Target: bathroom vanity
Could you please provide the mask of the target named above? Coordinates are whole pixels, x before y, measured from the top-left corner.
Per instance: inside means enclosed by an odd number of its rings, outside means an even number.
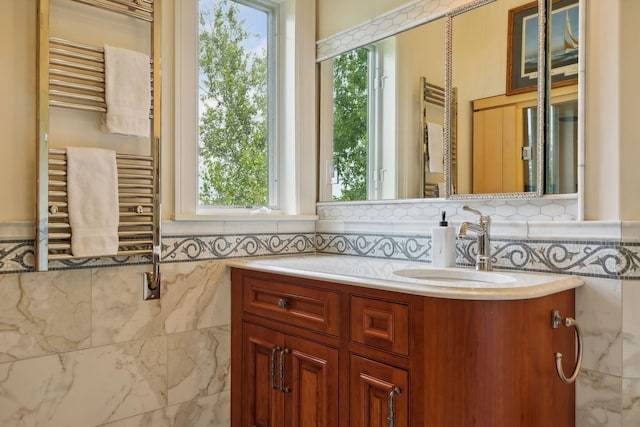
[[[555,355],[560,351],[563,372],[573,372],[576,342],[573,327],[552,328],[552,311],[559,310],[562,316],[574,316],[574,292],[583,282],[575,277],[503,272],[487,273],[464,269],[430,269],[428,264],[339,256],[314,255],[282,258],[232,261],[232,425],[237,426],[408,426],[452,427],[489,426],[574,426],[574,385],[562,383],[557,373]]]

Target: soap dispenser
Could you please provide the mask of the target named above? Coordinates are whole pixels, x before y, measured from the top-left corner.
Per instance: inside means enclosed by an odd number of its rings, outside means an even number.
[[[438,227],[433,228],[432,233],[432,265],[435,267],[455,267],[456,263],[456,239],[454,227],[448,225],[446,218],[446,212],[443,210],[441,220]]]

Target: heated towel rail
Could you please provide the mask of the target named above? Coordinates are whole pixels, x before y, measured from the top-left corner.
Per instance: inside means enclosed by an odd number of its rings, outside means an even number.
[[[423,197],[427,198],[442,197],[446,196],[440,193],[438,182],[442,182],[443,178],[431,175],[427,167],[428,161],[428,141],[427,123],[431,121],[441,124],[444,119],[445,93],[444,88],[435,84],[428,82],[425,77],[420,77],[422,90],[421,105],[421,119],[422,155]],[[455,127],[452,122],[451,157],[451,166],[455,171],[456,157],[456,146]],[[454,107],[456,102],[456,90],[454,87],[454,99],[453,101]]]
[[[50,0],[38,0],[37,112],[38,116],[37,179],[37,213],[36,271],[47,271],[51,262],[76,260],[71,250],[71,231],[67,211],[66,150],[49,147],[49,108],[54,107],[106,113],[105,95],[104,48],[51,36],[49,23],[50,13]],[[153,271],[144,275],[144,299],[155,299],[160,297],[160,281],[159,266],[161,254],[160,147],[160,0],[55,0],[62,2],[75,2],[149,23],[151,41],[150,80],[151,102],[149,115],[151,130],[149,156],[117,152],[119,203],[119,242],[118,257],[140,256],[147,257],[153,263]]]

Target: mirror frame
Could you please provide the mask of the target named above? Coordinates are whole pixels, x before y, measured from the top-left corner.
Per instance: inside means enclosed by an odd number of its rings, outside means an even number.
[[[547,94],[546,73],[547,68],[546,61],[546,34],[547,30],[546,19],[546,3],[553,0],[538,0],[538,61],[537,106],[538,112],[536,122],[536,155],[538,160],[536,164],[536,190],[531,192],[509,193],[453,194],[452,189],[451,150],[451,125],[453,110],[452,56],[453,48],[453,21],[454,17],[491,3],[497,0],[476,0],[453,9],[446,14],[445,29],[445,85],[444,138],[444,154],[445,198],[451,200],[518,199],[539,198],[543,196],[544,153],[544,147],[546,135],[546,99]]]

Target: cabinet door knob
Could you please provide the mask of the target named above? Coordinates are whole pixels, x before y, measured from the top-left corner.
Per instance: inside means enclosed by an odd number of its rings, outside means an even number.
[[[277,303],[278,307],[284,310],[286,310],[287,309],[289,305],[289,301],[283,298],[280,298]]]

